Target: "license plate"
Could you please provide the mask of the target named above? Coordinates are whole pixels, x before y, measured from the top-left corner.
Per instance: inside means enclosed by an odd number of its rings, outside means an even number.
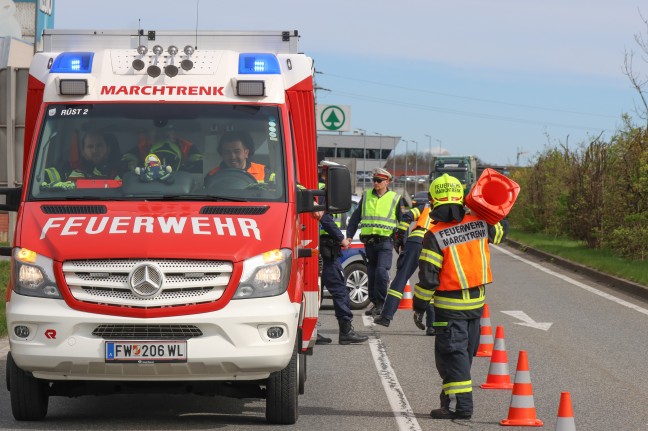
[[[167,341],[163,342],[151,341],[105,341],[105,361],[111,363],[140,363],[144,364],[164,362],[187,362],[187,345],[186,341]]]

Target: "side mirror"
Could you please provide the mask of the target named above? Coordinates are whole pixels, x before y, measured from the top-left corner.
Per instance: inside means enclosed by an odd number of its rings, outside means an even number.
[[[352,202],[351,198],[352,192],[351,177],[348,168],[342,165],[338,166],[327,166],[328,172],[326,190],[326,208],[329,213],[342,213],[348,211],[351,207]]]
[[[0,203],[0,211],[18,211],[21,196],[22,192],[22,187],[18,187],[16,188],[0,188],[0,196],[5,195],[5,203]]]

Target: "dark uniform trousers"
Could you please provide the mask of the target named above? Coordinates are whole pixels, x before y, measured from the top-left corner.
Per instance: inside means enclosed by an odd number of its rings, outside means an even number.
[[[399,306],[407,282],[417,269],[420,255],[422,248],[422,238],[413,238],[406,241],[401,252],[398,257],[396,267],[396,274],[389,287],[385,303],[381,314],[388,319],[392,320]],[[433,304],[429,304],[426,310],[426,326],[431,327],[434,321],[434,309]],[[411,287],[413,292],[413,285]]]
[[[437,370],[444,382],[440,396],[441,406],[453,411],[472,414],[473,410],[471,371],[472,361],[477,352],[480,334],[480,318],[466,319],[447,319],[439,318],[439,308],[436,309],[437,321],[433,324],[436,331],[435,350],[435,359]]]
[[[379,305],[383,305],[386,298],[389,281],[389,272],[391,268],[393,254],[393,243],[392,239],[388,237],[383,237],[380,242],[365,243],[365,249],[367,260],[368,284],[368,292],[370,301],[375,304]]]
[[[335,314],[338,321],[351,321],[353,317],[349,304],[349,293],[344,280],[343,271],[339,260],[337,256],[330,258],[322,256],[322,267],[321,282],[327,289],[332,296]]]

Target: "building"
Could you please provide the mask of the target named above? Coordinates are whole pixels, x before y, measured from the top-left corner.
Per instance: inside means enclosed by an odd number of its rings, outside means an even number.
[[[371,180],[371,171],[377,167],[385,168],[395,175],[393,166],[388,165],[394,161],[394,150],[401,138],[400,136],[391,136],[375,134],[371,135],[360,132],[355,132],[351,134],[330,134],[318,133],[317,137],[318,147],[318,160],[330,160],[347,167],[352,174],[352,180],[355,181],[356,193],[358,188],[362,189],[363,179],[368,187]]]

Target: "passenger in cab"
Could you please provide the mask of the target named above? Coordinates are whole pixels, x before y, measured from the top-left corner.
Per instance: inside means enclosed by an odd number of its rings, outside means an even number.
[[[248,132],[227,132],[222,135],[218,145],[218,152],[222,159],[222,162],[208,173],[204,183],[208,183],[210,178],[217,174],[222,169],[240,169],[245,171],[254,177],[260,183],[269,182],[271,174],[265,165],[257,163],[251,161],[255,148],[254,143]]]
[[[193,143],[185,139],[179,137],[173,124],[168,124],[163,127],[155,129],[151,136],[142,135],[137,146],[131,149],[122,157],[122,161],[127,165],[128,170],[132,171],[137,167],[143,166],[145,157],[150,154],[155,154],[164,165],[171,167],[174,172],[181,170],[194,173],[202,173],[203,156]]]
[[[66,166],[62,168],[50,167],[45,170],[45,177],[44,184],[51,187],[62,188],[74,188],[74,182],[80,179],[96,179],[119,180],[123,169],[120,160],[118,142],[113,134],[94,131],[90,131],[83,136],[77,158],[75,150]]]

